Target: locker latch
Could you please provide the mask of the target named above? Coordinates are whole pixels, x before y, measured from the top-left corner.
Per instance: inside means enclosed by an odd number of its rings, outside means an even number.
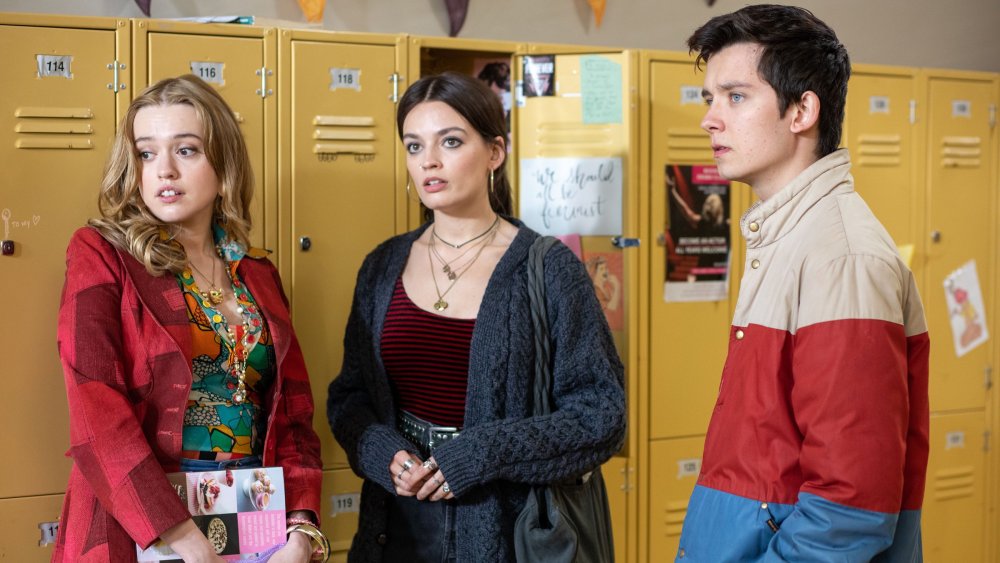
[[[256,94],[264,98],[274,93],[272,89],[267,88],[267,77],[273,76],[273,70],[268,70],[265,66],[260,69],[256,70],[256,75],[261,78],[261,87],[256,90]]]
[[[397,103],[399,100],[399,95],[400,75],[394,72],[389,78],[389,80],[392,84],[392,92],[390,98],[393,103]]]
[[[115,93],[126,89],[126,84],[121,81],[120,71],[127,68],[125,64],[116,60],[115,62],[107,64],[107,69],[112,70],[113,72],[113,82],[108,84],[107,83],[107,88],[112,90]]]
[[[640,246],[641,239],[635,238],[630,238],[619,236],[615,236],[617,237],[612,237],[611,242],[615,247],[624,249],[630,247],[636,247]]]

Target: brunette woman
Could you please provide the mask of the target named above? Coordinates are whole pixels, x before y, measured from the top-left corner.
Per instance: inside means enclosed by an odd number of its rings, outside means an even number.
[[[353,308],[346,331],[343,370],[330,386],[328,414],[332,429],[364,483],[359,528],[349,556],[351,562],[430,561],[514,561],[513,526],[531,485],[572,480],[598,467],[621,447],[625,431],[623,369],[585,267],[565,245],[556,245],[544,261],[554,363],[554,413],[547,417],[529,415],[534,349],[526,282],[526,255],[537,234],[512,217],[511,189],[506,173],[506,129],[502,106],[494,93],[478,80],[455,73],[422,78],[408,89],[398,105],[397,124],[407,157],[412,189],[426,208],[428,222],[415,231],[388,240],[367,256],[358,276]]]

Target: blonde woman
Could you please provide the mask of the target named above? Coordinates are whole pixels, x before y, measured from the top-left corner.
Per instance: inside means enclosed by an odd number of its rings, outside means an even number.
[[[192,75],[159,81],[135,98],[118,128],[99,198],[100,216],[74,234],[67,249],[67,269],[59,320],[58,341],[69,403],[72,465],[53,561],[136,561],[136,544],[145,548],[162,539],[185,561],[222,561],[166,478],[168,472],[279,465],[283,468],[290,533],[285,547],[273,550],[271,562],[308,562],[321,538],[318,531],[321,473],[318,439],[311,427],[313,405],[307,375],[277,271],[261,251],[248,247],[253,176],[246,148],[232,111],[212,88]]]

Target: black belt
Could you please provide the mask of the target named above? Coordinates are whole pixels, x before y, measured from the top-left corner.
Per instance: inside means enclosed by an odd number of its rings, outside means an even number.
[[[400,410],[398,420],[398,427],[405,437],[418,447],[425,456],[431,453],[435,447],[456,437],[461,433],[457,427],[438,426],[434,425],[404,410]]]

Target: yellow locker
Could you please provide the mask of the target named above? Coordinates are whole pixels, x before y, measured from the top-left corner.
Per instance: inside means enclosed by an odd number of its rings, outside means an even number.
[[[924,205],[924,191],[920,189],[919,168],[923,122],[917,115],[918,106],[916,69],[862,65],[855,65],[850,79],[842,144],[850,150],[856,188],[898,245],[914,245],[914,255],[922,255],[926,239],[921,235]],[[921,263],[914,261],[911,265],[919,282],[923,282]]]
[[[13,255],[0,255],[0,291],[5,297],[0,340],[11,353],[4,356],[6,391],[13,398],[0,415],[0,447],[18,460],[5,468],[0,493],[0,529],[0,559],[15,561],[48,560],[52,548],[39,548],[40,524],[57,520],[71,462],[63,455],[69,446],[66,395],[55,343],[59,301],[65,268],[65,250],[71,234],[95,214],[103,167],[117,124],[117,117],[128,98],[129,31],[125,20],[34,15],[0,14],[0,72],[5,78],[5,93],[0,99],[0,157],[6,175],[0,195],[0,236],[13,244]]]
[[[405,194],[396,177],[399,142],[395,133],[395,98],[398,92],[398,37],[282,30],[280,39],[281,145],[278,164],[281,171],[280,230],[292,237],[283,241],[282,254],[291,258],[282,264],[292,290],[292,315],[310,373],[317,408],[314,424],[322,443],[324,468],[347,467],[347,459],[332,437],[325,414],[328,383],[340,372],[344,331],[352,300],[356,274],[364,257],[381,242],[404,229]]]
[[[996,179],[997,139],[994,125],[998,80],[995,74],[950,72],[927,72],[923,82],[928,101],[928,139],[925,157],[927,169],[927,219],[926,288],[923,297],[931,338],[931,363],[930,392],[932,412],[985,407],[987,381],[992,360],[993,338],[958,358],[952,336],[953,311],[948,310],[943,283],[951,273],[971,260],[975,260],[985,311],[993,311],[996,252],[992,234],[996,218]],[[977,322],[990,322],[988,317]]]
[[[637,433],[634,405],[637,397],[634,366],[638,364],[637,308],[639,251],[627,244],[638,239],[638,187],[635,148],[637,142],[635,53],[628,51],[589,53],[570,47],[525,45],[513,62],[514,128],[514,149],[516,158],[509,161],[508,168],[517,170],[521,189],[527,189],[526,161],[542,162],[557,169],[573,162],[591,163],[604,159],[621,169],[621,230],[613,236],[583,236],[580,241],[583,258],[595,280],[595,289],[605,306],[605,312],[626,371],[626,390],[630,407],[628,439],[621,453],[609,463],[624,469],[629,482],[633,482],[634,449]],[[617,557],[625,561],[635,558],[635,528],[629,526],[638,508],[633,486],[620,487],[608,485]],[[553,96],[523,96],[523,53],[551,54],[553,65]],[[527,216],[527,209],[519,204],[524,196],[515,191],[515,205],[522,220],[538,229],[539,220]],[[603,95],[602,108],[595,112],[594,101]],[[608,273],[608,282],[604,284],[600,269],[602,264]],[[610,277],[617,277],[617,295],[611,282]],[[598,75],[606,82],[595,88]],[[575,233],[553,232],[561,235]]]
[[[346,554],[349,549],[358,524],[362,480],[349,469],[324,470],[323,483],[323,496],[321,500],[321,528],[330,541],[331,550],[334,554],[333,560],[340,556],[346,562]]]
[[[667,254],[663,236],[668,226],[668,200],[665,165],[670,164],[713,164],[709,135],[699,126],[706,110],[701,95],[703,76],[695,73],[692,61],[683,55],[672,58],[660,57],[649,61],[649,197],[650,239],[658,242],[649,250],[649,349],[650,367],[648,397],[650,407],[649,434],[651,439],[699,435],[706,431],[717,393],[718,384],[726,354],[729,328],[739,282],[740,263],[742,259],[738,222],[746,203],[745,187],[733,186],[730,191],[730,289],[727,300],[711,302],[665,302],[664,294],[667,266]]]
[[[601,472],[608,492],[610,512],[613,531],[614,551],[615,561],[625,563],[627,550],[627,532],[629,528],[628,507],[625,499],[631,485],[631,477],[626,458],[619,456],[612,458],[602,466]]]
[[[57,530],[57,518],[62,507],[63,494],[50,495],[0,499],[0,560],[22,563],[43,562],[49,561],[52,555],[52,548]]]
[[[251,212],[254,227],[251,233],[251,244],[272,250],[279,248],[276,215],[277,186],[275,69],[276,65],[276,29],[226,24],[203,24],[150,20],[133,20],[134,78],[136,92],[160,79],[189,73],[197,75],[216,88],[237,115],[250,155],[256,182]],[[272,254],[271,258],[274,262],[282,257]]]
[[[985,446],[986,419],[982,410],[964,413],[932,415],[930,429],[930,455],[923,507],[922,524],[924,554],[928,563],[972,562],[984,560],[985,484]]]
[[[688,503],[700,470],[704,436],[686,438],[651,441],[648,467],[649,481],[648,561],[672,561],[676,555]]]

